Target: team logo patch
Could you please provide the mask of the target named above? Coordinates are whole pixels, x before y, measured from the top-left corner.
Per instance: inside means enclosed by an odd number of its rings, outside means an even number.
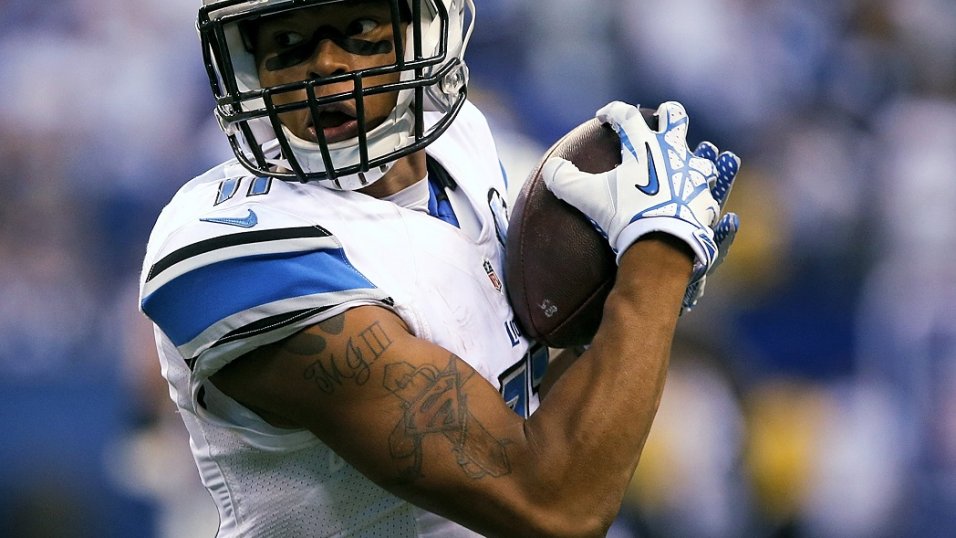
[[[483,266],[492,284],[499,293],[502,289],[502,283],[495,271],[493,266],[490,260],[485,259],[483,263]]]

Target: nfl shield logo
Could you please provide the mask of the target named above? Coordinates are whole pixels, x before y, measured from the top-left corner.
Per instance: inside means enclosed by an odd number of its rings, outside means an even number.
[[[492,284],[499,293],[502,289],[502,284],[494,269],[494,268],[490,261],[486,259],[483,263],[483,266]]]

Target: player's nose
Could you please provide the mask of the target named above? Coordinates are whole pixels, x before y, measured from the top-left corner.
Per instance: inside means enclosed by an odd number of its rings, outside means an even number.
[[[310,73],[313,78],[326,78],[337,75],[347,73],[351,69],[348,59],[350,55],[331,39],[321,39],[317,45],[310,60]]]

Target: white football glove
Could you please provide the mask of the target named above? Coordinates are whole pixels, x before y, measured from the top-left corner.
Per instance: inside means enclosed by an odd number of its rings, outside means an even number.
[[[716,262],[719,250],[714,238],[713,226],[718,222],[720,207],[711,190],[717,183],[718,176],[715,161],[691,153],[686,141],[688,118],[683,106],[676,102],[665,102],[657,110],[659,129],[656,133],[647,124],[637,107],[621,102],[613,102],[596,112],[597,119],[611,125],[621,138],[622,163],[611,171],[599,174],[583,173],[569,161],[559,158],[550,158],[541,170],[546,185],[556,196],[582,211],[607,238],[619,261],[624,251],[640,237],[653,232],[667,233],[684,241],[694,252],[696,260],[688,291],[699,282]]]

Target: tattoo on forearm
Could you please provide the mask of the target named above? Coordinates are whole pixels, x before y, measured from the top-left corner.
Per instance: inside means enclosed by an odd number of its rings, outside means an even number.
[[[457,458],[457,463],[470,478],[478,479],[488,475],[495,477],[508,474],[511,470],[505,447],[505,442],[496,438],[481,425],[468,410],[467,397],[463,389],[473,373],[463,379],[457,367],[459,359],[453,355],[443,371],[429,365],[417,368],[405,362],[386,365],[384,386],[402,401],[404,415],[390,435],[389,447],[392,458],[409,463],[402,473],[403,480],[411,481],[422,476],[424,437],[440,434],[451,444]]]
[[[348,340],[343,351],[338,353],[334,351],[311,363],[303,373],[303,377],[314,382],[320,391],[331,394],[347,380],[351,380],[357,385],[363,385],[369,380],[372,364],[379,359],[392,344],[392,340],[379,323],[375,322]],[[312,349],[315,355],[326,348],[326,341],[320,335],[308,334],[312,337],[293,349]],[[324,326],[320,323],[319,328],[330,334],[340,334],[344,328],[344,323],[337,322]]]

